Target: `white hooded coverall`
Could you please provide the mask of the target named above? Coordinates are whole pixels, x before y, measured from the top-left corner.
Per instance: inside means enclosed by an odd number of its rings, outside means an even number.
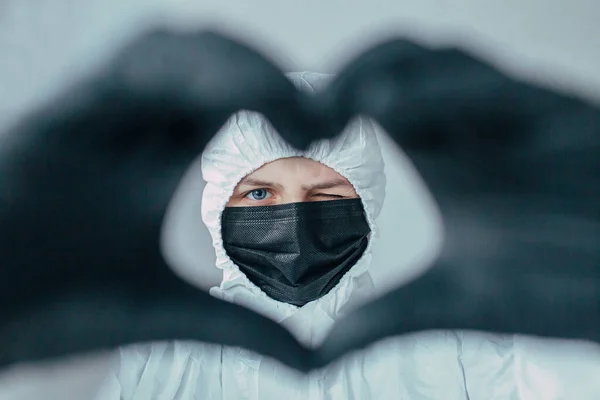
[[[270,123],[259,114],[243,111],[231,117],[205,150],[201,162],[202,174],[206,184],[202,200],[202,218],[211,235],[216,254],[216,267],[224,271],[221,285],[210,290],[215,297],[250,308],[284,325],[303,343],[312,347],[320,344],[336,319],[376,295],[376,290],[371,275],[378,265],[370,266],[373,241],[377,240],[376,219],[382,207],[386,189],[384,165],[378,140],[378,125],[363,117],[355,118],[338,138],[317,142],[306,153],[293,149],[274,130]],[[440,399],[444,400],[541,399],[600,399],[600,366],[588,363],[573,370],[573,356],[564,359],[571,367],[565,368],[559,357],[548,357],[544,344],[533,339],[510,336],[469,334],[461,332],[429,332],[385,340],[362,352],[351,354],[339,362],[303,377],[276,362],[246,350],[215,345],[180,341],[130,346],[120,349],[118,365],[96,398],[105,400],[280,399],[290,400],[311,399]],[[221,214],[237,183],[244,177],[270,161],[293,156],[303,156],[325,164],[349,180],[362,200],[372,233],[367,249],[361,258],[327,295],[300,308],[273,300],[247,279],[226,255],[221,235]],[[323,86],[331,76],[315,73],[295,73],[288,76],[301,90],[314,91]],[[595,388],[578,385],[564,386],[564,382],[588,382],[597,376]]]

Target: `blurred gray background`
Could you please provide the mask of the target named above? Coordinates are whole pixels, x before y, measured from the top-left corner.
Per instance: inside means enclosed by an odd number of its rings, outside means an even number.
[[[562,90],[573,91],[596,101],[600,98],[600,2],[596,0],[452,0],[305,0],[301,1],[263,0],[0,0],[0,131],[10,125],[27,109],[42,102],[70,81],[87,72],[130,37],[153,24],[160,23],[184,30],[210,26],[244,37],[278,62],[287,71],[307,70],[333,73],[349,58],[380,38],[392,34],[400,34],[430,45],[459,44],[501,67],[510,74],[527,77]],[[440,224],[423,186],[402,153],[390,146],[384,146],[388,179],[398,183],[389,189],[386,204],[379,220],[382,239],[404,244],[401,253],[392,255],[395,263],[405,269],[400,280],[406,280],[427,266],[440,243]],[[0,373],[0,399],[89,399],[106,371],[109,357],[104,354],[33,366],[19,366]],[[176,200],[173,215],[167,222],[171,229],[165,239],[167,256],[182,275],[204,289],[219,281],[219,273],[207,263],[199,263],[199,254],[209,247],[207,234],[199,223],[199,196],[202,186],[192,168]],[[401,282],[377,276],[383,290]],[[382,264],[390,260],[390,254],[374,254]]]

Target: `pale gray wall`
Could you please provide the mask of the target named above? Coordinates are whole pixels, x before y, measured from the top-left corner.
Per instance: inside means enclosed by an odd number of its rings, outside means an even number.
[[[128,36],[154,21],[166,21],[182,29],[210,25],[233,31],[259,41],[260,46],[289,70],[309,70],[332,73],[349,57],[385,32],[403,33],[426,43],[462,43],[484,55],[513,73],[533,77],[556,86],[576,90],[592,98],[600,99],[600,3],[596,0],[404,0],[305,0],[301,1],[255,0],[0,0],[0,129],[14,119],[22,110],[42,100],[68,80],[85,71]],[[423,206],[423,188],[405,160],[389,159],[388,179],[403,183],[391,188],[381,219],[382,238],[392,238],[406,245],[400,259],[408,277],[424,266],[439,241],[439,226],[434,214]],[[40,369],[25,367],[0,374],[0,400],[52,398],[72,399],[91,398],[85,392],[103,372],[104,359],[77,374],[66,363],[61,369],[53,365]],[[212,271],[198,277],[193,241],[185,243],[180,239],[171,257],[185,275],[201,283],[218,278]],[[402,229],[398,229],[398,217],[403,219]],[[179,238],[191,237],[180,232]],[[385,260],[386,254],[379,254],[380,259]]]

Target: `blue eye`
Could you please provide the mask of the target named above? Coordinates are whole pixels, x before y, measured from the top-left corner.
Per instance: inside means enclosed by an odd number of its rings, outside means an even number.
[[[259,201],[266,199],[270,194],[267,190],[263,189],[255,189],[248,193],[246,197],[247,197],[252,200]]]

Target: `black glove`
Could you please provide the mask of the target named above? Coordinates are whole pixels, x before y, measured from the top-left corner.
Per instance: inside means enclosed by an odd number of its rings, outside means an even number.
[[[309,355],[289,333],[271,321],[248,310],[219,301],[181,281],[164,262],[159,246],[163,216],[182,175],[230,114],[241,108],[270,112],[296,102],[296,89],[271,63],[245,47],[215,34],[177,35],[158,31],[137,40],[86,82],[76,85],[42,109],[32,113],[18,126],[3,135],[0,150],[0,365],[145,341],[178,338],[186,338],[252,348],[301,369],[307,369]]]
[[[320,355],[323,363],[388,336],[423,330],[455,329],[527,334],[560,338],[585,339],[600,342],[600,111],[582,101],[515,81],[458,50],[430,51],[408,43],[393,41],[374,48],[350,64],[330,87],[340,101],[338,115],[367,114],[377,119],[409,157],[431,191],[440,209],[445,229],[445,241],[440,255],[433,267],[416,280],[363,307],[335,325]]]

